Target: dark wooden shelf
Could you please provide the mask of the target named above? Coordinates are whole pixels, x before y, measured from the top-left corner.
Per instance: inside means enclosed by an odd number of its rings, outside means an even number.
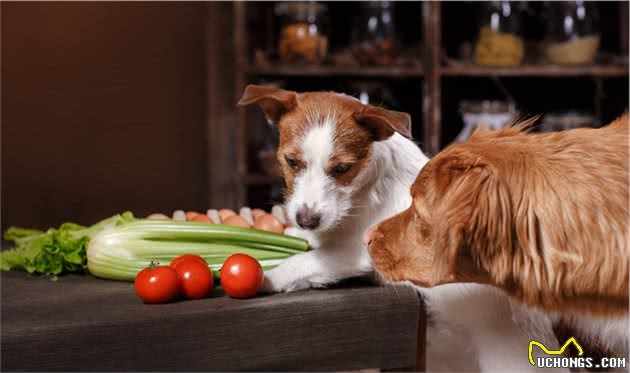
[[[233,2],[233,24],[235,53],[234,89],[238,97],[248,83],[257,82],[259,78],[284,79],[294,78],[295,82],[308,78],[315,79],[327,78],[331,80],[374,79],[417,79],[419,83],[415,86],[422,98],[415,103],[422,108],[423,151],[429,156],[437,154],[441,150],[443,143],[442,136],[447,132],[442,124],[443,108],[442,97],[447,95],[442,86],[446,81],[466,77],[490,78],[495,77],[533,77],[550,79],[576,77],[595,78],[591,86],[594,112],[598,118],[602,115],[605,78],[616,78],[615,85],[605,89],[612,89],[620,79],[628,79],[628,62],[621,57],[628,54],[628,2],[619,2],[619,29],[618,52],[614,47],[607,53],[602,52],[598,56],[597,64],[589,66],[565,66],[528,62],[520,67],[498,68],[478,66],[469,62],[449,58],[445,53],[448,42],[441,40],[453,20],[466,18],[465,13],[458,17],[451,17],[449,21],[442,23],[442,3],[438,1],[424,1],[421,6],[422,22],[416,26],[423,31],[420,49],[409,56],[419,59],[417,65],[375,66],[343,65],[292,65],[281,62],[251,58],[252,48],[261,47],[268,44],[250,45],[249,40],[253,35],[269,43],[274,32],[270,22],[264,21],[267,26],[265,38],[258,37],[263,28],[250,28],[247,15],[248,2]],[[239,108],[236,121],[237,166],[243,182],[236,187],[238,205],[247,204],[248,187],[281,184],[281,179],[263,175],[261,170],[248,169],[248,132],[247,113],[244,108]],[[270,11],[269,18],[274,17]]]
[[[495,76],[518,77],[522,76],[561,77],[584,76],[613,77],[628,76],[628,65],[600,65],[578,66],[542,65],[524,65],[512,67],[488,67],[473,65],[462,64],[462,65],[441,66],[441,75],[446,76]]]
[[[310,76],[314,77],[337,76],[376,77],[389,77],[394,78],[419,77],[423,77],[423,68],[419,66],[418,67],[388,66],[384,67],[376,66],[337,66],[325,65],[303,66],[296,66],[277,64],[279,65],[259,66],[247,66],[246,73],[250,75],[265,76]]]
[[[459,65],[441,66],[440,73],[444,76],[509,76],[513,77],[526,76],[556,77],[585,76],[620,77],[628,75],[629,70],[627,65],[600,65],[578,66],[564,66],[548,64],[542,65],[524,65],[512,67],[489,67],[474,65],[463,64]],[[248,66],[246,70],[247,74],[261,76],[311,76],[315,77],[334,76],[379,77],[391,77],[395,78],[414,77],[424,77],[423,67],[386,67],[364,66],[332,66],[326,65],[308,66],[270,65],[268,66]]]
[[[248,174],[243,177],[244,184],[253,185],[262,185],[279,184],[283,183],[283,179],[279,177],[272,176],[261,174]]]

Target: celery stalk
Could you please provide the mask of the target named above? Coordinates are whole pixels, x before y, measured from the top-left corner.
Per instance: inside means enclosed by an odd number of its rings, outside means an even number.
[[[127,235],[134,237],[138,235],[140,230],[143,238],[154,240],[177,240],[206,241],[210,239],[214,241],[225,240],[229,241],[248,242],[266,244],[303,251],[308,250],[308,245],[306,241],[292,237],[283,235],[254,229],[194,222],[155,220],[138,220],[121,226],[116,231],[116,236],[123,237]]]
[[[308,250],[307,241],[291,237],[252,229],[193,222],[134,219],[130,212],[104,220],[89,228],[67,222],[58,229],[51,229],[46,232],[12,228],[5,233],[5,238],[15,242],[15,248],[0,253],[1,270],[16,269],[26,270],[31,273],[56,274],[87,271],[94,276],[110,279],[133,281],[137,273],[152,262],[166,264],[179,255],[191,253],[203,256],[212,270],[219,270],[226,259],[232,254],[241,253],[251,255],[259,261],[264,270],[272,268],[290,256]]]

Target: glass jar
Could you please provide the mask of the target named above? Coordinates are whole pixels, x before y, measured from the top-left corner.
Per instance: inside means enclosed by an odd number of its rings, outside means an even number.
[[[367,105],[380,106],[395,110],[400,106],[394,96],[393,92],[387,85],[377,81],[357,80],[358,81],[353,81],[347,84],[343,87],[343,91],[346,91],[350,93],[359,100],[362,104]]]
[[[355,58],[360,64],[367,65],[389,65],[393,63],[394,59],[398,53],[399,45],[396,35],[393,8],[393,4],[388,1],[371,1],[358,4],[360,8],[355,19],[355,23],[351,37],[352,41],[352,51]]]
[[[483,127],[496,130],[504,127],[511,123],[516,114],[515,104],[505,101],[495,101],[491,100],[475,101],[464,100],[460,102],[459,109],[460,114],[464,123],[464,127],[455,140],[457,142],[464,142],[470,137],[476,128]]]
[[[328,11],[326,5],[312,1],[307,2],[286,2],[278,3],[275,8],[276,15],[280,17],[280,34],[278,48],[279,56],[283,62],[292,63],[309,63],[314,64],[322,62],[326,58],[328,50],[328,36],[327,32],[328,22]]]
[[[600,45],[600,34],[597,26],[598,20],[597,10],[595,4],[582,1],[549,2],[546,7],[547,15],[547,30],[545,39],[545,54],[550,63],[565,65],[580,65],[593,63]]]
[[[489,66],[504,67],[520,65],[524,56],[524,43],[521,34],[519,13],[514,4],[509,1],[494,1],[482,4],[481,20],[477,39],[474,52],[475,62],[480,65]]]
[[[545,115],[541,123],[541,131],[546,132],[568,130],[583,127],[593,127],[595,123],[594,117],[591,113],[569,110],[571,111],[553,112]]]

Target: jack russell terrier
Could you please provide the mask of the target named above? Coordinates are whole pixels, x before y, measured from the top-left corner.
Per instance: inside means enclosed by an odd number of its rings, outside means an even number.
[[[332,92],[315,92],[299,93],[270,87],[248,85],[238,105],[258,104],[267,119],[280,129],[280,142],[277,154],[286,184],[285,204],[288,217],[293,225],[286,233],[307,239],[314,250],[288,258],[276,268],[266,273],[263,292],[280,292],[322,287],[344,279],[373,273],[372,263],[362,239],[363,232],[372,225],[406,209],[413,202],[408,191],[416,177],[428,159],[410,138],[411,119],[408,114],[364,104],[352,97]],[[470,284],[454,284],[434,289],[419,289],[427,305],[431,321],[428,332],[427,363],[429,370],[460,371],[482,370],[487,371],[542,371],[531,366],[525,353],[530,337],[518,321],[519,309],[511,304],[505,294],[491,286]],[[542,339],[550,346],[557,345],[550,326],[541,328],[550,333]]]

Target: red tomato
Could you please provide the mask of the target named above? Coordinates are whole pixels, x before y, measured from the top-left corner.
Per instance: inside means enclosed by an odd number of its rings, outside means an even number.
[[[254,296],[263,285],[264,277],[263,269],[258,261],[249,255],[243,254],[234,254],[227,259],[221,268],[220,275],[221,285],[226,293],[232,297],[239,298],[245,298]]]
[[[152,266],[144,269],[138,273],[134,282],[135,289],[140,298],[146,303],[163,303],[167,302],[176,296],[179,289],[179,282],[177,272],[169,266]]]
[[[207,266],[207,263],[201,256],[193,254],[184,254],[176,258],[171,261],[170,266],[174,268],[178,266],[177,265],[185,260],[190,259],[198,262],[203,264]]]
[[[213,287],[213,278],[211,270],[209,269],[207,265],[193,259],[185,259],[175,266],[175,270],[179,277],[181,294],[190,299],[200,299],[205,297],[209,294]]]

